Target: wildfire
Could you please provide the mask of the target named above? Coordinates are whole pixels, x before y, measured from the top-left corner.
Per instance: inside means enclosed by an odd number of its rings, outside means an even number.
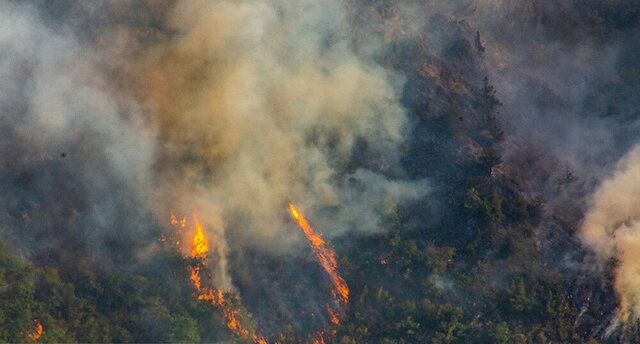
[[[207,300],[211,305],[222,309],[225,325],[233,332],[239,336],[250,339],[256,343],[263,344],[267,344],[266,340],[259,334],[255,334],[245,327],[240,320],[240,316],[235,309],[233,309],[225,299],[224,293],[220,290],[216,290],[212,288],[201,285],[200,266],[190,267],[190,278],[195,288],[198,292],[198,300]],[[194,258],[198,258],[204,261],[209,250],[207,240],[195,213],[194,212],[193,217],[195,225],[195,233],[193,234],[191,256]],[[186,217],[178,222],[174,215],[171,213],[171,222],[174,226],[180,224],[181,228],[186,226]]]
[[[238,335],[252,340],[256,343],[263,344],[267,343],[265,339],[259,334],[253,334],[246,328],[242,324],[239,319],[239,316],[236,311],[229,306],[225,299],[223,292],[219,290],[208,289],[206,293],[198,296],[198,300],[207,300],[214,306],[219,307],[222,309],[225,320],[225,325],[231,330]]]
[[[313,342],[313,344],[325,344],[324,336],[324,332],[323,331],[319,331],[321,332],[316,333],[316,337]]]
[[[325,241],[321,236],[313,230],[302,214],[296,210],[293,204],[289,203],[289,208],[291,215],[295,218],[302,229],[309,242],[310,247],[314,253],[321,265],[327,273],[333,285],[332,293],[337,301],[342,305],[348,303],[349,289],[344,279],[337,273],[337,260],[334,252],[325,246]],[[331,323],[335,325],[339,324],[341,315],[338,311],[334,309],[327,303],[327,310]],[[325,344],[325,338],[324,340],[325,330],[316,333],[316,337],[313,344]],[[335,330],[330,332],[335,335]]]
[[[36,340],[40,338],[43,332],[43,327],[41,323],[36,319],[35,320],[34,318],[32,327],[27,336],[33,340]]]
[[[339,306],[348,303],[349,289],[345,281],[337,272],[338,265],[335,253],[327,246],[325,241],[320,234],[314,231],[301,213],[300,214],[290,202],[289,208],[291,215],[295,218],[309,242],[309,246],[328,275],[333,285],[332,293]],[[268,344],[263,336],[252,331],[243,324],[242,317],[226,298],[224,293],[220,290],[211,288],[201,281],[201,265],[190,267],[190,279],[198,294],[197,299],[207,301],[212,305],[222,310],[223,316],[223,323],[233,332],[239,336],[259,344]],[[198,259],[205,263],[209,249],[202,227],[194,212],[193,216],[195,229],[192,240],[191,257]],[[327,304],[327,310],[330,322],[335,325],[339,324],[342,315],[339,307],[335,308]],[[325,344],[325,330],[315,332],[314,344]],[[179,220],[171,213],[171,225],[186,227],[186,218]],[[335,335],[335,330],[330,332]]]
[[[194,217],[196,232],[193,238],[192,245],[192,257],[205,256],[208,251],[208,246],[206,238],[202,230],[202,227],[194,212]]]
[[[337,313],[328,305],[327,306],[327,310],[330,317],[330,320],[332,323],[337,325],[339,322],[339,318]]]
[[[346,304],[348,301],[349,289],[345,281],[337,272],[337,260],[334,252],[326,247],[324,239],[312,229],[306,220],[295,208],[293,204],[289,203],[289,209],[293,217],[297,220],[299,225],[304,232],[310,244],[310,247],[329,276],[334,288],[333,293],[337,300],[342,304]]]
[[[192,257],[199,257],[204,258],[204,257],[208,251],[208,247],[206,238],[203,233],[202,228],[194,213],[194,219],[196,230],[192,242]],[[191,267],[190,269],[191,271],[190,278],[194,285],[197,290],[201,289],[200,267]],[[172,224],[174,219],[173,214],[172,215]],[[176,220],[175,224],[177,224]]]
[[[179,222],[173,213],[171,213],[171,223],[172,225],[176,225],[180,224],[181,227],[185,227],[186,225],[186,217],[183,217]]]

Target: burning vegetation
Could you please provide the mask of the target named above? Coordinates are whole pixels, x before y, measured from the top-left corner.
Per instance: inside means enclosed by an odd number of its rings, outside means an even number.
[[[223,291],[209,286],[210,282],[208,281],[203,284],[202,277],[202,269],[206,269],[207,255],[209,248],[207,240],[203,231],[202,227],[195,213],[193,214],[194,230],[194,234],[192,235],[191,258],[197,261],[196,266],[189,266],[190,274],[190,279],[197,293],[197,299],[209,302],[213,306],[222,310],[223,317],[223,321],[227,328],[239,337],[246,340],[250,340],[256,343],[263,344],[267,344],[262,335],[251,330],[244,325],[242,321],[242,317],[225,295]],[[176,221],[175,217],[172,213],[171,218],[171,224],[175,226],[179,225],[183,228],[186,224],[186,217],[180,222]]]
[[[193,233],[191,237],[190,259],[195,262],[189,266],[191,282],[196,291],[198,300],[206,301],[211,305],[221,310],[223,315],[223,322],[228,329],[240,338],[257,343],[267,343],[264,337],[259,333],[243,324],[243,317],[228,299],[231,292],[224,292],[211,286],[211,280],[203,280],[203,275],[206,276],[209,245],[201,224],[194,212],[193,217]],[[336,255],[327,245],[325,241],[319,233],[313,230],[303,215],[296,210],[293,204],[289,204],[289,210],[291,215],[297,222],[309,242],[309,246],[323,269],[328,275],[333,287],[331,292],[335,302],[326,303],[326,309],[330,322],[335,326],[339,325],[343,310],[349,300],[349,289],[344,279],[339,275]],[[171,223],[175,231],[174,236],[184,235],[182,228],[186,227],[186,217],[179,221],[172,212],[171,217]],[[326,334],[324,329],[311,334],[314,343],[324,343]],[[176,240],[177,249],[180,250],[180,240]],[[331,333],[335,336],[336,330],[332,328]]]
[[[43,327],[41,323],[40,323],[38,319],[34,319],[33,322],[32,327],[29,332],[28,335],[29,338],[35,341],[37,340],[42,336],[43,332]]]
[[[633,1],[595,0],[556,3],[512,0],[492,1],[251,0],[87,1],[0,1],[0,206],[0,342],[70,342],[415,343],[493,342],[498,343],[631,343],[640,338],[638,278],[640,218],[637,211],[640,168],[640,99],[640,9]],[[303,213],[287,200],[301,199],[305,199]],[[198,214],[183,216],[185,209],[198,209]]]
[[[326,243],[318,233],[313,230],[303,215],[296,210],[293,204],[289,203],[289,210],[292,216],[298,223],[300,227],[303,231],[308,241],[310,247],[320,264],[328,275],[333,285],[332,294],[341,307],[347,304],[349,297],[349,288],[345,281],[339,274],[337,270],[338,266],[335,254],[332,250],[326,247]],[[339,318],[338,311],[327,303],[327,310],[329,314],[331,322],[335,325],[339,324]]]
[[[289,203],[289,210],[292,216],[298,223],[298,224],[303,231],[308,241],[310,247],[320,264],[328,275],[333,285],[332,294],[340,308],[336,309],[328,303],[326,306],[330,321],[334,325],[339,325],[340,321],[342,309],[348,302],[349,298],[349,289],[347,284],[344,279],[340,276],[337,270],[338,266],[336,257],[334,251],[326,247],[326,243],[319,233],[315,232],[301,213],[296,210],[293,204]],[[321,331],[316,334],[315,343],[324,343],[325,331]],[[331,332],[335,335],[335,329]]]

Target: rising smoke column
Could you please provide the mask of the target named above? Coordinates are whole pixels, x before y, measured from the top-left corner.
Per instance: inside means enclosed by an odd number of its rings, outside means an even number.
[[[329,237],[349,230],[370,231],[379,228],[380,206],[389,200],[415,199],[426,192],[425,184],[400,181],[402,173],[397,166],[408,123],[406,116],[398,101],[399,77],[356,52],[340,1],[253,1],[180,1],[168,14],[171,37],[148,48],[138,62],[138,75],[144,95],[143,102],[159,122],[160,154],[157,164],[161,215],[174,208],[183,213],[197,208],[204,228],[214,229],[212,234],[237,249],[247,245],[274,252],[288,252],[291,242],[300,240],[287,234],[288,223],[281,210],[290,199],[300,199],[305,208],[329,213],[318,221]],[[367,157],[354,159],[356,153]]]
[[[615,288],[620,298],[620,318],[625,321],[631,315],[638,317],[640,313],[640,250],[640,147],[636,147],[620,162],[613,176],[604,182],[594,194],[591,207],[586,215],[581,233],[583,241],[592,248],[598,258],[603,261],[613,258],[619,260],[615,272]]]

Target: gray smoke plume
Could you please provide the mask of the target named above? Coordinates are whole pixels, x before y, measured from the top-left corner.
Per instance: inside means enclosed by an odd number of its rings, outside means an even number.
[[[400,102],[405,81],[393,65],[393,46],[414,43],[434,58],[421,69],[437,87],[447,88],[468,107],[474,92],[455,76],[466,71],[465,56],[482,60],[477,83],[486,75],[496,88],[506,137],[499,149],[505,164],[518,165],[533,154],[543,158],[522,173],[527,180],[558,209],[566,199],[554,196],[559,166],[571,166],[586,183],[574,194],[580,216],[587,212],[581,236],[601,259],[619,258],[617,286],[624,312],[638,311],[635,289],[635,244],[634,179],[639,150],[632,150],[616,168],[616,162],[638,143],[637,29],[632,24],[611,25],[616,13],[605,11],[620,1],[595,1],[562,3],[506,0],[494,1],[397,1],[380,7],[391,14],[382,27],[367,22],[370,16],[380,16],[367,1],[260,0],[228,1],[177,1],[60,2],[0,3],[0,187],[0,230],[5,240],[24,256],[52,262],[64,258],[82,264],[122,264],[152,257],[160,231],[171,231],[170,212],[187,216],[196,211],[220,264],[211,268],[218,288],[234,288],[226,267],[230,260],[254,250],[280,257],[298,253],[306,245],[287,211],[287,202],[293,202],[322,234],[336,241],[354,231],[362,235],[380,230],[383,215],[395,204],[422,199],[431,191],[425,180],[409,180],[400,163],[404,145],[411,135],[411,122]],[[455,58],[462,71],[438,69],[438,59]],[[587,21],[601,22],[605,31],[579,31]],[[425,107],[419,116],[436,115]]]
[[[387,15],[384,34],[387,39],[400,42],[418,39],[436,60],[452,51],[461,57],[457,67],[464,66],[464,60],[479,56],[481,68],[478,73],[492,84],[501,103],[498,118],[504,130],[504,141],[498,146],[504,167],[517,172],[530,197],[543,196],[555,218],[575,228],[539,228],[539,232],[550,231],[560,232],[568,240],[573,240],[573,231],[581,227],[578,240],[594,251],[600,263],[615,258],[619,260],[615,284],[621,300],[621,315],[640,314],[638,306],[636,245],[637,189],[638,134],[640,126],[638,69],[638,30],[637,3],[621,1],[569,1],[560,3],[548,1],[479,0],[449,2],[427,1],[397,1],[381,6]],[[599,270],[583,264],[582,255],[570,256],[569,250],[557,250],[565,266],[583,275]],[[445,80],[444,72],[425,62],[424,72],[438,85],[446,85],[447,89],[456,89],[455,80]],[[444,28],[447,24],[459,29],[463,38],[455,45]],[[553,247],[555,243],[545,242],[542,247]],[[457,93],[468,95],[468,91],[463,89]]]
[[[109,59],[110,51],[99,52],[85,49],[69,31],[53,32],[30,7],[3,3],[0,7],[1,35],[0,74],[2,78],[0,95],[1,119],[0,123],[2,164],[0,175],[3,192],[0,200],[3,209],[0,220],[3,237],[26,256],[49,255],[54,251],[78,249],[87,253],[86,259],[105,258],[114,255],[122,257],[129,255],[124,247],[120,253],[113,252],[121,238],[131,246],[151,230],[149,226],[140,225],[137,233],[131,231],[144,215],[151,183],[148,177],[154,156],[156,130],[145,118],[135,100],[114,90],[101,67],[104,60]]]
[[[136,2],[65,3],[42,5],[2,4],[1,66],[2,82],[4,176],[5,232],[12,242],[22,242],[22,249],[36,255],[51,254],[61,242],[49,239],[57,235],[76,244],[97,262],[112,255],[129,256],[117,247],[124,245],[144,256],[152,252],[159,227],[170,230],[169,213],[188,214],[195,211],[219,257],[221,267],[214,268],[220,287],[232,288],[226,273],[227,246],[283,253],[304,244],[287,211],[287,202],[294,202],[327,238],[336,238],[348,231],[374,232],[380,229],[381,208],[424,196],[428,190],[425,181],[408,181],[399,167],[400,147],[407,140],[409,122],[398,100],[403,78],[377,64],[369,55],[356,53],[342,2],[336,1],[186,1],[143,4]],[[48,237],[40,243],[22,240],[25,229],[47,228]],[[24,196],[23,178],[31,193]],[[49,247],[43,254],[39,246]]]
[[[485,66],[487,73],[498,89],[498,97],[505,103],[500,113],[511,136],[503,146],[504,159],[524,166],[523,147],[544,157],[546,166],[521,172],[537,183],[538,191],[548,199],[553,211],[560,217],[568,217],[582,223],[578,237],[588,248],[593,250],[599,264],[614,258],[620,262],[615,272],[615,287],[621,302],[619,319],[625,319],[632,313],[638,315],[637,268],[638,264],[636,230],[637,206],[638,134],[640,127],[637,93],[639,89],[637,79],[638,62],[631,56],[637,56],[638,22],[632,18],[635,11],[631,3],[597,1],[557,3],[504,1],[481,3],[473,11],[482,15],[471,19],[483,35],[486,47]],[[587,264],[585,271],[592,272],[596,270]],[[484,19],[492,13],[495,20]],[[592,257],[588,256],[587,263],[593,263]]]

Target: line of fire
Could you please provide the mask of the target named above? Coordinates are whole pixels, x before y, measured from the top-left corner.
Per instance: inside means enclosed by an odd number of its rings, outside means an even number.
[[[193,214],[194,232],[191,241],[191,252],[189,258],[199,261],[197,265],[189,267],[190,271],[190,280],[197,293],[197,299],[205,301],[222,311],[224,325],[237,336],[247,341],[251,341],[260,344],[266,344],[267,342],[260,333],[257,333],[246,326],[243,322],[243,318],[228,299],[229,294],[214,288],[203,282],[203,274],[202,267],[206,266],[209,249],[208,242],[201,225],[195,213]],[[184,217],[178,221],[174,214],[171,214],[171,222],[181,233],[186,226],[187,219]],[[179,245],[182,243],[178,240],[175,245]]]
[[[171,212],[171,223],[175,230],[177,238],[186,238],[190,236],[191,243],[190,254],[185,255],[185,259],[194,259],[197,263],[189,267],[190,281],[196,291],[198,300],[206,301],[214,307],[220,309],[223,315],[222,322],[230,331],[243,340],[261,344],[268,343],[260,330],[254,330],[245,324],[243,317],[228,299],[232,291],[225,292],[210,285],[210,281],[203,281],[209,252],[208,240],[194,211],[192,229],[187,229],[187,218],[183,216],[180,220]],[[308,242],[310,248],[319,263],[330,279],[332,286],[331,294],[334,302],[327,302],[326,307],[330,322],[335,326],[339,324],[343,314],[343,309],[349,299],[349,289],[345,280],[339,275],[336,254],[327,244],[320,233],[316,232],[302,214],[290,203],[288,207],[291,216],[302,230]],[[310,334],[314,344],[323,344],[328,338],[336,333],[335,328],[329,331],[323,329]],[[182,245],[181,239],[176,239],[174,243],[178,246]]]

